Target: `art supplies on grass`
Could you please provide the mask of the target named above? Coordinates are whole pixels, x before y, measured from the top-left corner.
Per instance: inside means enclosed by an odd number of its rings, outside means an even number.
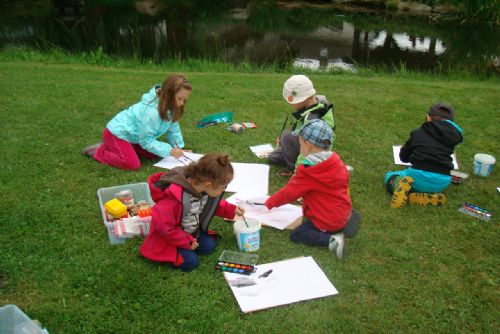
[[[134,206],[134,200],[132,191],[128,189],[125,189],[115,194],[115,197],[121,202],[128,208],[130,208],[133,204]]]
[[[260,243],[261,223],[255,219],[247,218],[243,216],[241,220],[235,221],[233,225],[234,231],[239,249],[245,252],[254,252],[260,249]]]
[[[114,226],[114,232],[116,237],[121,238],[130,238],[136,236],[144,236],[149,234],[150,224],[144,224],[140,217],[134,217],[130,218],[124,218],[113,222]]]
[[[450,171],[451,179],[452,183],[457,184],[459,184],[469,177],[470,176],[466,173],[460,172],[455,170],[451,170],[453,171]]]
[[[252,129],[256,128],[256,127],[255,123],[247,122],[239,123],[241,122],[234,122],[226,128],[228,130],[237,133],[241,133],[246,129]]]
[[[246,313],[307,300],[339,294],[336,289],[312,257],[302,257],[276,262],[266,264],[258,265],[256,271],[244,277],[234,273],[226,271],[223,274],[239,305],[242,312]]]
[[[401,161],[399,156],[399,152],[400,152],[402,146],[400,145],[394,145],[392,146],[393,152],[394,162],[396,165],[400,165],[411,166],[411,163],[406,163]],[[454,153],[450,156],[452,157],[453,165],[455,170],[459,168],[457,160],[455,153]]]
[[[144,182],[140,183],[98,189],[97,193],[102,216],[103,222],[107,229],[109,239],[111,244],[119,244],[124,242],[128,238],[136,236],[148,235],[149,231],[151,219],[151,209],[154,204],[151,197],[148,184]],[[121,206],[125,208],[126,216],[116,218],[110,214],[106,208],[108,202],[116,203],[119,202]],[[124,191],[130,192],[133,199],[133,205],[130,201],[130,197],[126,196],[125,200],[131,205],[128,208],[118,199]]]
[[[483,153],[478,153],[474,155],[474,174],[480,176],[485,177],[490,175],[493,169],[493,167],[496,161],[495,157],[491,155]]]
[[[233,112],[229,111],[225,111],[227,112],[224,112],[212,114],[203,118],[198,121],[197,122],[196,126],[199,128],[203,128],[208,126],[215,125],[221,123],[231,123],[233,120]]]
[[[241,123],[245,128],[246,129],[253,129],[257,127],[255,123],[251,122],[245,122]]]
[[[241,191],[227,198],[227,201],[233,204],[243,207],[245,210],[245,217],[254,219],[260,222],[261,224],[282,230],[295,223],[297,219],[302,216],[302,210],[300,206],[288,204],[268,210],[264,205],[264,203],[269,196],[267,195],[260,195],[254,192],[249,191],[247,192]]]
[[[485,221],[489,221],[492,218],[493,212],[490,211],[473,204],[465,202],[459,207],[458,211],[474,217]]]
[[[259,256],[256,254],[252,254],[234,251],[224,250],[220,256],[215,266],[216,270],[238,274],[248,275],[254,272]]]
[[[271,144],[263,144],[261,145],[251,146],[249,147],[252,152],[259,158],[267,158],[269,155],[274,149]]]
[[[114,218],[120,218],[127,215],[127,208],[121,201],[116,198],[113,198],[105,203],[104,206],[106,212]]]
[[[236,123],[233,123],[226,128],[228,130],[235,133],[242,133],[245,129],[245,127],[240,123],[234,122]]]

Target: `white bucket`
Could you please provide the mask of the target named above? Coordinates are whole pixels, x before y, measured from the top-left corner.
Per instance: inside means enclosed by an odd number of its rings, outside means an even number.
[[[493,165],[494,165],[496,161],[495,157],[492,156],[487,154],[481,153],[479,153],[474,155],[474,174],[476,175],[485,177],[490,175],[493,169]]]
[[[235,221],[234,226],[234,231],[237,240],[238,246],[242,251],[246,252],[250,252],[257,251],[260,246],[260,236],[261,224],[257,220],[251,219],[246,218],[246,224],[244,220]]]

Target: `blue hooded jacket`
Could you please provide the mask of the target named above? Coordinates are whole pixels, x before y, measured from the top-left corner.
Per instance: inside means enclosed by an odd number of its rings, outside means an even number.
[[[156,94],[156,88],[160,87],[156,85],[143,95],[141,101],[118,113],[106,126],[109,131],[114,135],[132,144],[138,144],[146,150],[161,157],[168,157],[173,146],[177,145],[181,148],[185,147],[181,131],[178,122],[162,120],[159,114],[158,105],[158,98]],[[168,143],[156,140],[165,133]],[[173,116],[169,109],[168,115],[171,120]]]

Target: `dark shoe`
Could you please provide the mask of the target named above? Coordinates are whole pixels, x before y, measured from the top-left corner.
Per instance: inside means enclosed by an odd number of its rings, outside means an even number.
[[[345,238],[354,238],[357,234],[359,230],[361,221],[362,219],[361,213],[357,210],[356,209],[352,209],[351,214],[345,226],[342,231],[344,234]]]

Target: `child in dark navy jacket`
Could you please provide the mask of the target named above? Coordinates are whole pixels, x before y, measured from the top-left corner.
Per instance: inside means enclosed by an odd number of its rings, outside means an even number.
[[[458,125],[454,123],[455,113],[450,105],[442,103],[436,103],[431,107],[426,116],[426,122],[422,126],[411,133],[410,138],[400,150],[400,161],[412,163],[412,167],[405,170],[388,172],[385,176],[384,182],[388,192],[392,194],[391,208],[403,208],[407,203],[423,205],[434,205],[439,206],[445,204],[446,198],[441,192],[448,187],[451,182],[450,172],[453,168],[452,155],[456,145],[463,141],[463,131]]]

